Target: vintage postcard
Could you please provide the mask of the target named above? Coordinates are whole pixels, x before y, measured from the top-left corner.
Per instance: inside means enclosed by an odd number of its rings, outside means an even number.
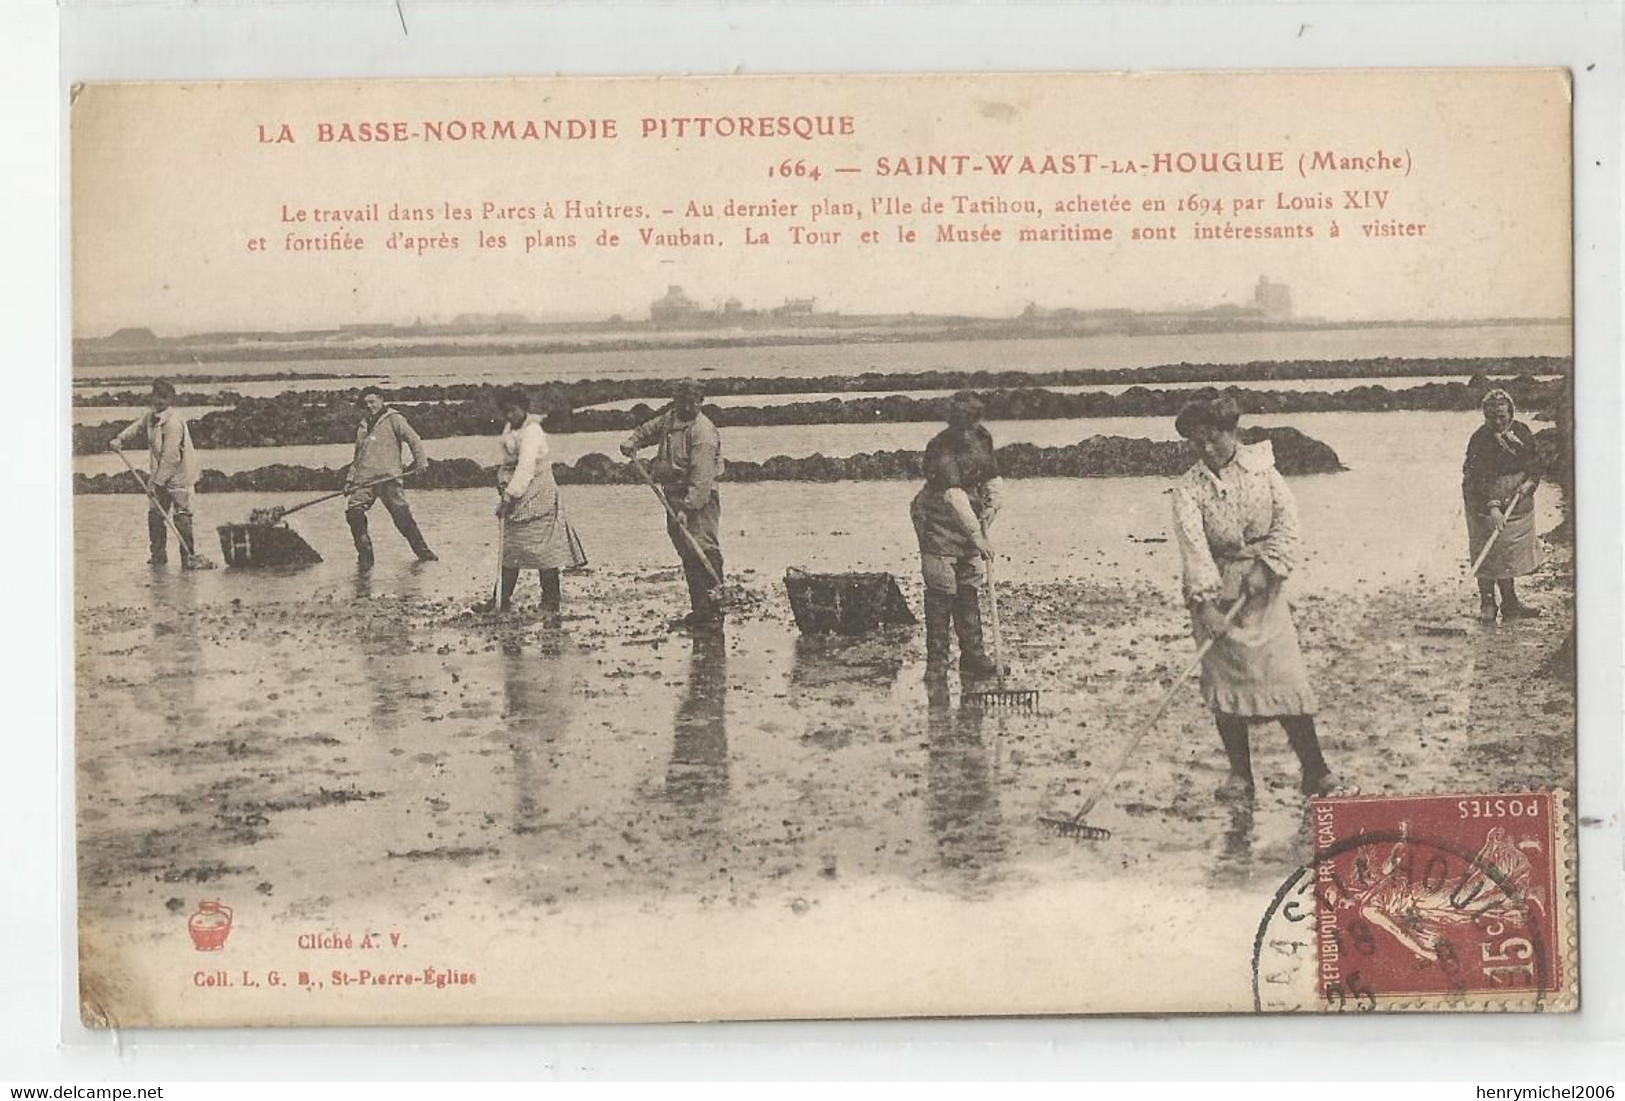
[[[502,1023],[938,1015],[1570,1010],[1578,1006],[1570,79],[1548,69],[93,85],[74,88],[71,111],[74,739],[81,1017],[94,1026]]]

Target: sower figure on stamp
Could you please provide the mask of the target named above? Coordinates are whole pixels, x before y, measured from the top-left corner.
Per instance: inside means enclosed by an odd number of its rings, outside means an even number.
[[[1493,623],[1497,616],[1496,591],[1500,591],[1500,615],[1503,620],[1538,617],[1540,611],[1522,603],[1516,591],[1515,578],[1535,571],[1540,565],[1539,545],[1535,530],[1534,492],[1540,478],[1540,461],[1532,430],[1516,419],[1516,407],[1509,392],[1494,388],[1482,399],[1484,422],[1470,437],[1463,468],[1462,492],[1468,529],[1470,561],[1476,561],[1493,535],[1495,540],[1476,572],[1480,596],[1480,619]]]
[[[1239,409],[1229,396],[1189,402],[1176,418],[1177,433],[1193,442],[1201,458],[1175,484],[1173,499],[1175,530],[1183,562],[1183,589],[1198,646],[1217,636],[1202,663],[1201,689],[1213,713],[1231,772],[1217,794],[1223,800],[1250,799],[1253,792],[1249,726],[1258,719],[1277,719],[1301,764],[1303,793],[1324,794],[1335,785],[1322,753],[1315,724],[1316,698],[1308,680],[1284,583],[1296,565],[1301,551],[1296,505],[1290,490],[1275,466],[1271,443],[1241,444],[1237,431]],[[1239,599],[1246,602],[1227,627],[1224,620]]]
[[[720,498],[716,483],[724,471],[719,431],[702,411],[703,389],[696,380],[682,380],[675,387],[670,409],[637,427],[619,447],[622,453],[632,459],[641,448],[654,446],[658,449],[650,472],[680,520],[667,517],[668,534],[682,562],[691,605],[690,613],[677,622],[679,626],[709,628],[720,626],[724,613],[713,592],[723,580],[723,556],[720,544]],[[697,545],[704,558],[697,556],[690,540]]]
[[[505,424],[500,440],[502,461],[497,474],[498,503],[497,514],[502,520],[500,592],[476,609],[482,611],[508,610],[521,570],[537,569],[541,584],[543,620],[549,625],[557,625],[562,615],[561,569],[585,567],[587,560],[583,546],[565,516],[561,496],[547,458],[549,447],[540,417],[530,411],[529,396],[521,387],[510,387],[499,396]]]
[[[175,387],[167,380],[157,379],[151,384],[151,409],[117,433],[108,445],[111,450],[120,452],[140,435],[145,434],[149,453],[148,486],[150,493],[147,517],[151,565],[166,565],[168,522],[173,521],[181,545],[179,551],[183,567],[190,569],[202,561],[196,553],[191,498],[196,477],[196,459],[187,421],[173,405],[176,395]]]
[[[437,556],[428,546],[407,503],[400,479],[408,474],[420,473],[428,467],[422,441],[403,415],[387,405],[379,388],[370,386],[362,390],[361,401],[364,412],[357,429],[354,457],[346,478],[346,517],[356,548],[360,568],[369,570],[374,562],[373,546],[368,530],[368,511],[376,500],[381,500],[395,525],[420,561],[437,561]],[[403,469],[401,451],[404,444],[410,452],[412,465]]]
[[[984,647],[980,601],[992,552],[987,533],[1002,505],[1003,482],[999,473],[991,434],[981,422],[984,407],[974,395],[962,392],[951,399],[947,413],[948,427],[929,441],[924,456],[924,485],[911,502],[910,515],[918,540],[925,591],[927,677],[944,677],[950,649],[950,627],[957,633],[961,674],[977,679],[997,672]]]

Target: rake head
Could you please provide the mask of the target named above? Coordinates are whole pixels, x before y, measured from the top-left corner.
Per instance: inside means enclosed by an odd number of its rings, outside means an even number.
[[[1080,818],[1048,816],[1040,816],[1040,821],[1053,832],[1060,836],[1069,837],[1075,840],[1100,841],[1108,840],[1112,836],[1110,831],[1101,827],[1092,826]]]
[[[1036,689],[991,688],[971,691],[962,691],[961,696],[961,706],[984,711],[1001,710],[1015,710],[1032,711],[1037,709],[1040,695]]]
[[[727,612],[738,612],[747,610],[759,601],[749,590],[740,585],[731,582],[711,587],[709,594],[711,599],[720,610]]]

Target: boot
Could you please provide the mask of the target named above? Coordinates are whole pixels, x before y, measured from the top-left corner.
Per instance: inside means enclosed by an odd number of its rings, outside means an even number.
[[[1513,579],[1507,578],[1498,582],[1501,594],[1501,613],[1503,620],[1526,618],[1538,618],[1541,614],[1540,610],[1523,604],[1518,597]]]
[[[403,506],[397,510],[391,512],[391,517],[397,529],[406,540],[416,556],[421,561],[438,561],[438,557],[428,546],[409,507]]]
[[[1250,760],[1250,730],[1247,721],[1237,716],[1215,713],[1217,729],[1229,764],[1229,776],[1216,792],[1216,798],[1225,802],[1244,802],[1253,799],[1254,783]]]
[[[150,555],[148,561],[149,565],[167,565],[167,525],[162,514],[149,508],[147,515]]]
[[[980,590],[962,586],[954,598],[953,617],[960,648],[959,664],[962,675],[973,678],[986,678],[997,674],[997,668],[987,655],[984,648],[980,606]]]
[[[374,563],[373,545],[368,532],[368,523],[365,509],[346,509],[346,517],[357,553],[358,567],[364,570],[371,569]]]
[[[499,593],[475,605],[472,610],[482,613],[490,613],[510,610],[512,596],[517,584],[520,571],[516,568],[502,568]]]
[[[1323,756],[1313,716],[1304,715],[1284,717],[1280,721],[1286,733],[1290,746],[1298,758],[1302,774],[1301,789],[1305,795],[1325,795],[1336,787],[1332,773]]]
[[[1497,617],[1497,609],[1495,593],[1495,582],[1482,579],[1479,583],[1480,593],[1480,607],[1478,617],[1483,622],[1494,623]]]
[[[542,594],[541,607],[544,623],[557,626],[562,620],[562,591],[560,573],[559,569],[544,569],[539,571]]]
[[[945,674],[950,653],[953,612],[953,596],[928,590],[925,594],[926,650],[926,670],[928,676]]]
[[[675,626],[686,628],[712,629],[721,625],[723,618],[722,612],[712,594],[713,581],[703,564],[684,559],[683,568],[691,605],[691,613],[676,621]]]
[[[192,515],[178,512],[172,516],[179,538],[183,567],[188,568],[196,568],[200,563],[195,540]]]

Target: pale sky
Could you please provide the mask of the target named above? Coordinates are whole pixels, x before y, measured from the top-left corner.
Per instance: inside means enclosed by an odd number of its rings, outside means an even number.
[[[100,86],[83,91],[73,108],[74,333],[89,336],[140,324],[167,335],[215,329],[289,329],[509,311],[540,317],[646,317],[649,302],[675,283],[706,305],[737,295],[749,308],[814,296],[823,310],[1011,315],[1033,300],[1045,306],[1159,308],[1248,302],[1259,274],[1290,285],[1297,314],[1343,319],[1558,317],[1570,314],[1569,87],[1554,70],[1304,74],[745,78]],[[694,116],[851,116],[851,137],[641,137],[640,119]],[[880,178],[877,168],[929,155],[1032,158],[1096,155],[1093,173]],[[619,136],[585,141],[423,140],[426,122],[566,119],[615,120]],[[1282,172],[1111,174],[1106,162],[1153,164],[1157,153],[1279,153]],[[286,234],[314,236],[332,225],[283,221],[301,209],[361,209],[376,201],[382,221],[350,224],[368,242],[362,251],[285,251]],[[1245,227],[1310,224],[1316,240],[1192,241],[1193,224]],[[400,122],[410,141],[318,143],[318,123]],[[686,203],[728,203],[797,203],[794,217],[683,219]],[[1020,225],[1112,227],[1116,241],[1020,243],[1012,239]],[[1300,158],[1318,152],[1402,159],[1403,168],[1299,173]],[[1038,202],[1040,219],[954,213],[954,197]],[[418,256],[383,247],[390,231],[461,237],[461,249]],[[569,200],[646,208],[643,216],[601,220],[540,217]],[[721,246],[654,248],[637,243],[639,229],[718,233]],[[1058,213],[1056,202],[1164,199],[1167,211]],[[471,221],[390,222],[391,204],[444,211],[446,202],[472,211]],[[1000,243],[938,244],[932,239],[944,222],[963,229],[1001,228]],[[791,246],[789,225],[842,232],[842,244]],[[768,178],[789,157],[824,170],[822,180]],[[809,218],[817,200],[856,203],[864,218]],[[571,234],[577,247],[523,252],[527,234]],[[1362,222],[1426,226],[1417,234],[1365,238]],[[1384,209],[1346,210],[1348,191],[1386,193]],[[1129,242],[1131,227],[1173,226],[1180,239]],[[882,218],[870,204],[890,197],[916,206],[911,216]],[[1221,214],[1179,212],[1189,197],[1224,202]],[[536,216],[481,217],[485,205],[536,209]],[[507,251],[477,250],[479,232],[507,236]],[[592,243],[606,227],[623,238],[613,250]],[[1335,209],[1280,210],[1292,199]],[[897,243],[900,226],[917,232],[918,244]],[[948,205],[943,215],[918,210],[929,199]],[[746,246],[746,225],[772,244]],[[264,144],[279,134],[286,123],[296,141]],[[1343,236],[1323,239],[1334,218]]]

